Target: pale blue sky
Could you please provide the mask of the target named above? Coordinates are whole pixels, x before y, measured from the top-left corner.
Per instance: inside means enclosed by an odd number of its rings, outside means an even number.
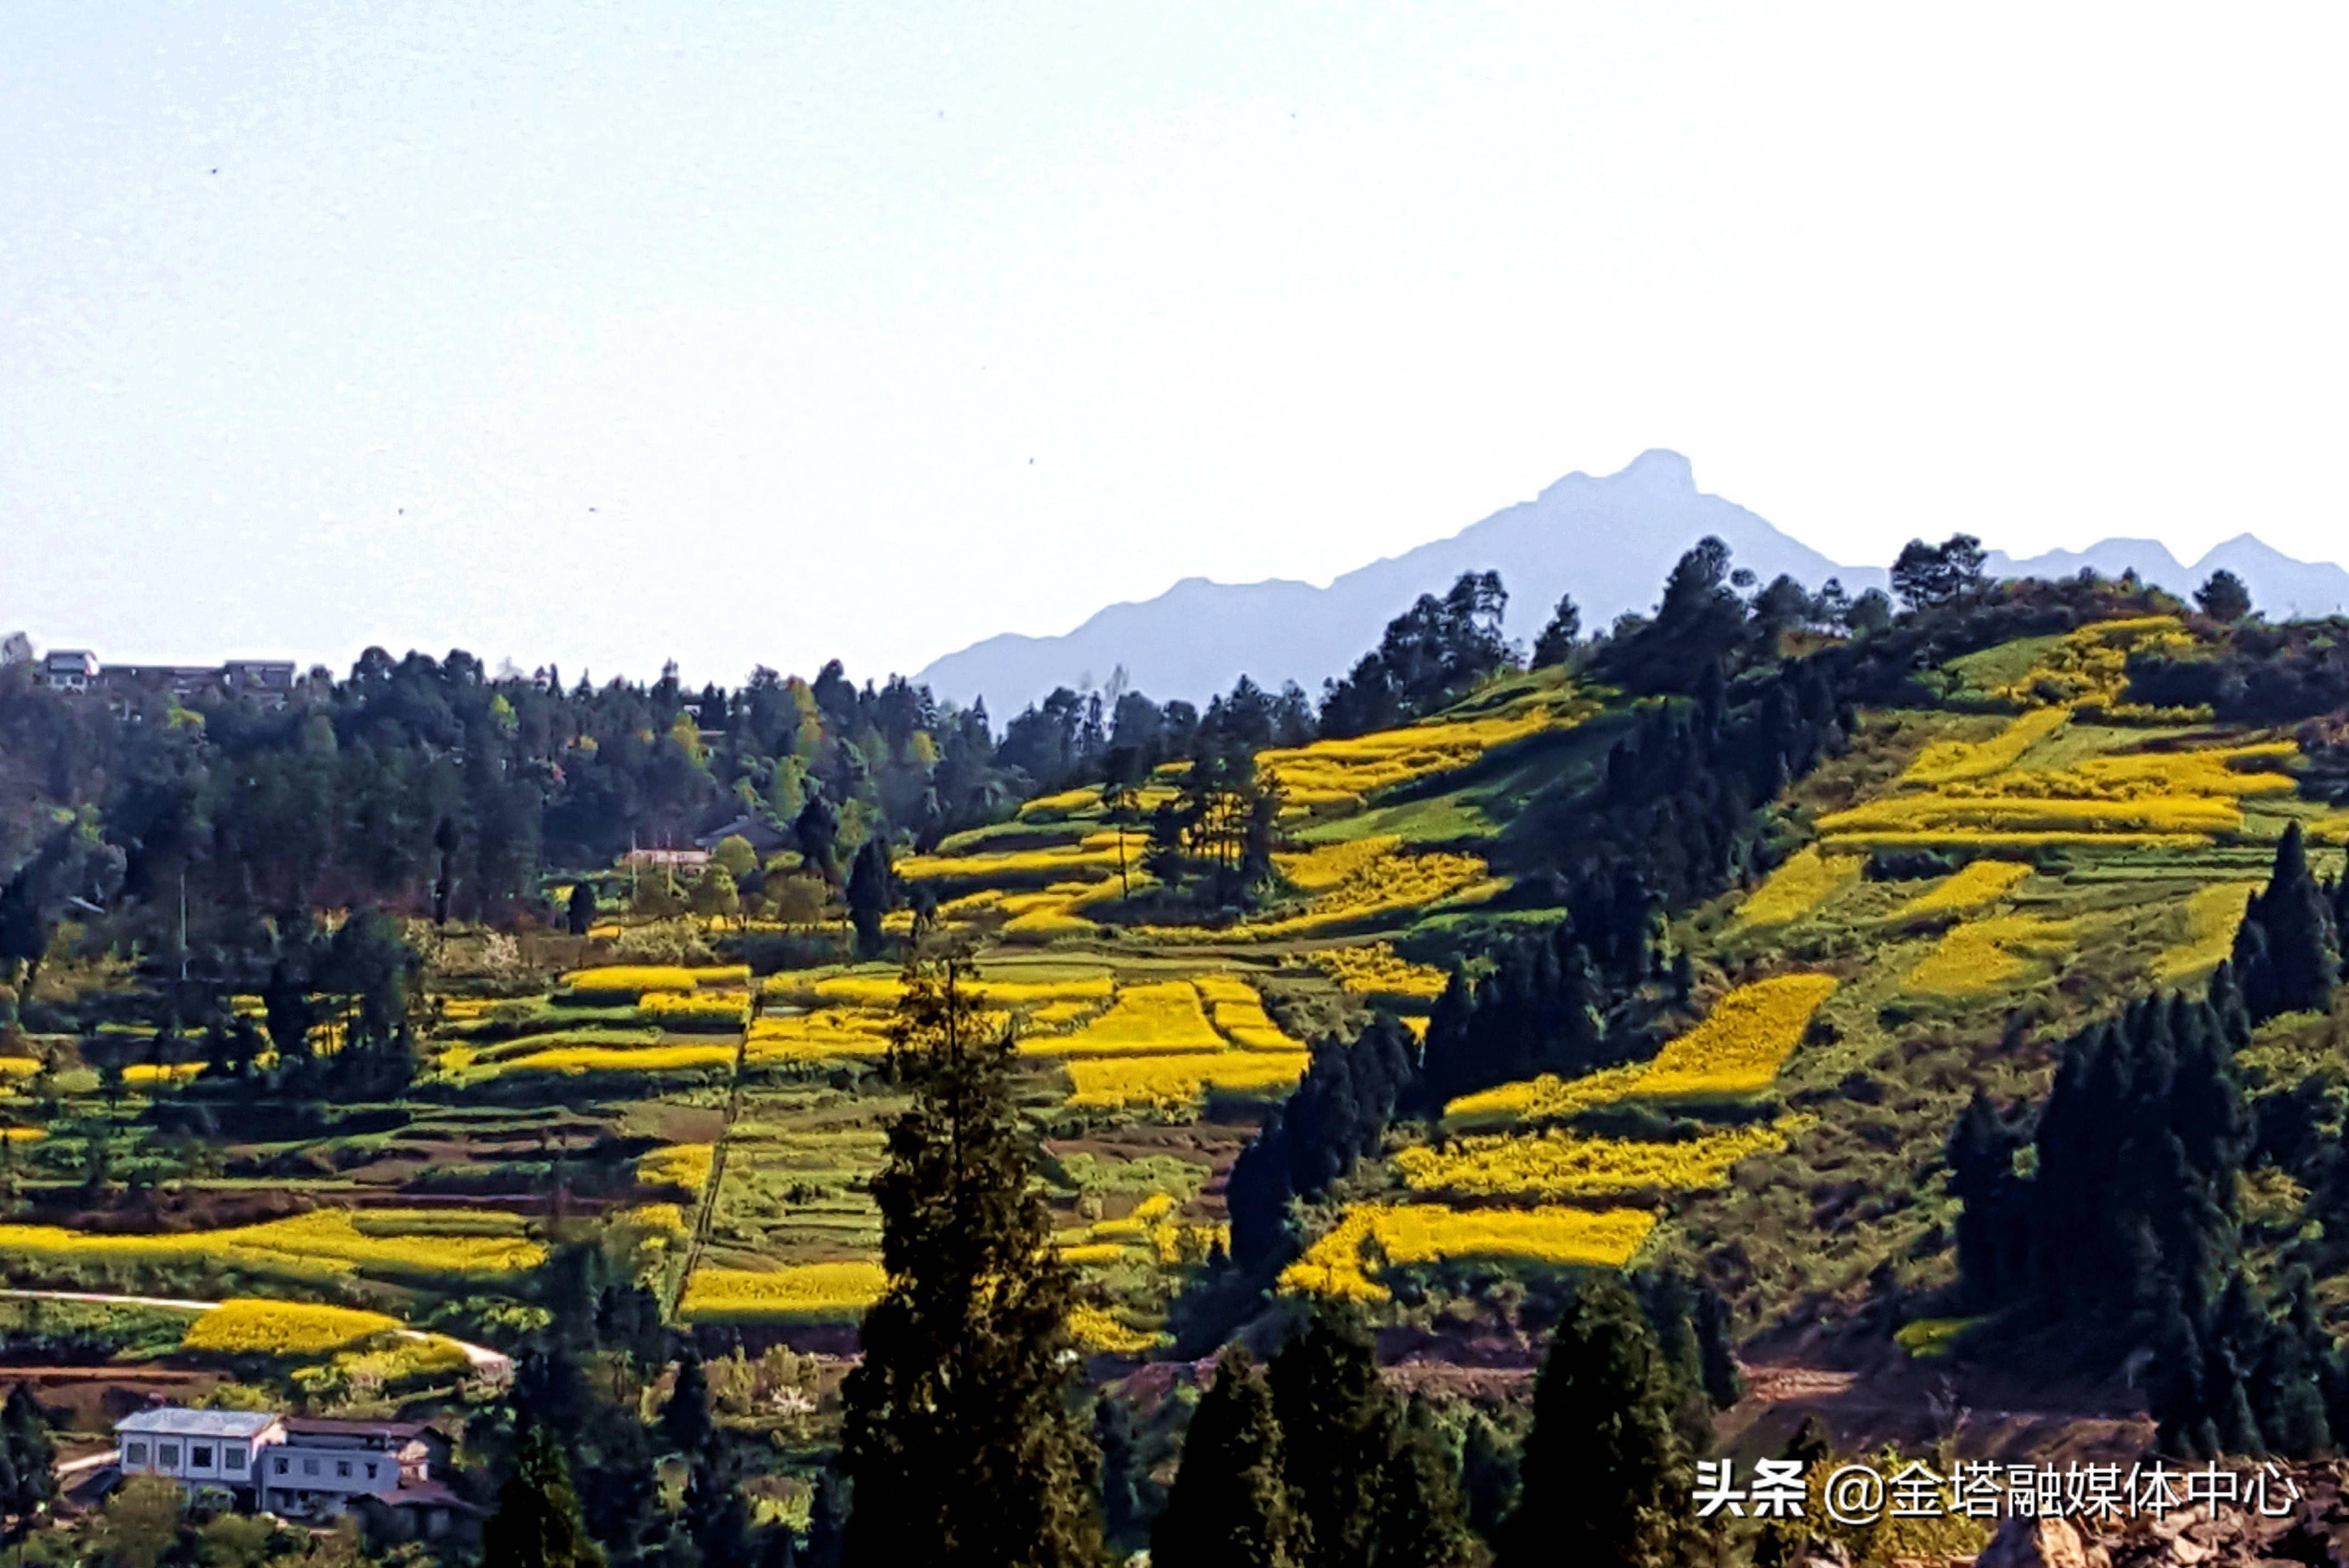
[[[1905,537],[1966,527],[2018,553],[2116,533],[2159,536],[2185,557],[2244,528],[2298,555],[2342,554],[2344,24],[2338,8],[1888,7],[1055,5],[68,5],[11,6],[0,74],[0,622],[119,658],[284,655],[344,665],[368,642],[648,675],[675,655],[696,681],[843,655],[859,676],[910,667],[995,630],[1052,631],[1185,575],[1327,577],[1466,524],[1573,469],[1610,471],[1650,445],[1688,453],[1700,480],[1844,560],[1885,560]]]

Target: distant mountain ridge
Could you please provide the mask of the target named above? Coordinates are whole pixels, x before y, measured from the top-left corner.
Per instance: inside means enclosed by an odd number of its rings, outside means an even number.
[[[1588,630],[1604,627],[1623,612],[1651,609],[1669,570],[1692,542],[1711,533],[1729,544],[1735,562],[1765,582],[1783,572],[1815,588],[1833,575],[1851,593],[1887,585],[1884,567],[1839,565],[1744,507],[1698,490],[1687,458],[1653,449],[1609,477],[1577,472],[1458,532],[1339,576],[1326,589],[1287,579],[1231,585],[1189,577],[1151,600],[1111,604],[1059,637],[1002,634],[936,660],[917,676],[940,696],[966,704],[983,696],[999,718],[1063,686],[1096,685],[1123,665],[1133,686],[1155,698],[1205,701],[1247,674],[1267,686],[1292,679],[1312,692],[1375,644],[1386,623],[1424,592],[1439,592],[1463,571],[1498,570],[1509,593],[1509,634],[1530,644],[1561,593],[1572,593]],[[2271,614],[2317,614],[2349,604],[2349,573],[2333,564],[2298,562],[2246,534],[2218,547],[2189,569],[2157,542],[2116,540],[2022,560],[1993,552],[1990,567],[2001,574],[2071,575],[2085,563],[2111,576],[2133,565],[2141,578],[2184,593],[2222,565],[2244,579],[2259,606]]]

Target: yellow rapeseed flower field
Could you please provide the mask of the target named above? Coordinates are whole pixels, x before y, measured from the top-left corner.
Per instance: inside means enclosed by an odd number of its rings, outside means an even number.
[[[1905,919],[1930,914],[1961,913],[2002,899],[2030,875],[2032,867],[2024,863],[1983,859],[1970,861],[1924,892],[1909,900],[1893,911],[1890,919]]]
[[[1129,1327],[1108,1311],[1092,1304],[1080,1303],[1071,1309],[1068,1323],[1072,1336],[1081,1346],[1096,1353],[1129,1356],[1144,1354],[1159,1343],[1159,1336]]]
[[[1304,1051],[1288,1055],[1269,1051],[1218,1051],[1178,1056],[1138,1055],[1080,1057],[1064,1064],[1074,1087],[1069,1104],[1109,1108],[1149,1103],[1178,1110],[1195,1105],[1209,1089],[1238,1095],[1260,1095],[1288,1090],[1302,1075],[1310,1058]]]
[[[632,1001],[649,992],[691,992],[700,984],[694,969],[681,965],[610,965],[570,972],[561,976],[561,986],[578,996],[625,996]]]
[[[1779,867],[1735,912],[1735,923],[1754,926],[1784,923],[1803,915],[1842,887],[1857,879],[1866,860],[1858,855],[1826,855],[1816,845],[1802,849]]]
[[[574,1077],[593,1072],[648,1073],[696,1070],[731,1067],[737,1051],[732,1044],[647,1046],[634,1048],[574,1046],[546,1050],[489,1065],[481,1070],[492,1076],[521,1072],[551,1072]]]
[[[1596,705],[1569,696],[1543,694],[1518,700],[1494,713],[1469,717],[1440,718],[1354,738],[1320,740],[1302,748],[1268,749],[1257,755],[1258,771],[1277,776],[1293,806],[1308,807],[1360,805],[1379,789],[1468,766],[1494,748],[1552,729],[1570,727],[1596,709]]]
[[[645,995],[637,1005],[637,1016],[642,1022],[678,1031],[738,1029],[748,1020],[747,1004],[740,994],[687,994],[664,992]]]
[[[672,1144],[652,1150],[638,1161],[636,1170],[639,1181],[652,1186],[673,1186],[698,1195],[707,1185],[714,1160],[714,1146],[707,1143]]]
[[[1686,1140],[1665,1141],[1582,1137],[1562,1130],[1537,1135],[1472,1136],[1441,1147],[1415,1146],[1400,1150],[1395,1162],[1413,1191],[1473,1196],[1525,1195],[1538,1198],[1581,1197],[1614,1193],[1701,1190],[1725,1184],[1732,1165],[1753,1155],[1780,1149],[1806,1125],[1806,1118],[1782,1117],[1775,1122],[1726,1129]]]
[[[864,1260],[800,1264],[767,1271],[699,1268],[689,1278],[678,1306],[679,1315],[686,1322],[840,1323],[855,1321],[885,1290],[888,1278],[881,1264]]]
[[[911,882],[936,880],[981,882],[1080,880],[1090,882],[1114,875],[1120,860],[1115,832],[1089,833],[1079,844],[959,855],[916,855],[896,861],[893,869],[897,876]],[[1140,835],[1127,833],[1125,853],[1129,866],[1139,859]]]
[[[1291,1052],[1306,1050],[1305,1044],[1282,1031],[1265,1011],[1260,995],[1252,985],[1234,974],[1207,974],[1194,977],[1193,984],[1213,1008],[1214,1026],[1234,1044],[1245,1049]]]
[[[1700,1024],[1668,1043],[1653,1060],[1562,1080],[1549,1075],[1457,1099],[1446,1105],[1446,1117],[1479,1122],[1499,1119],[1557,1119],[1593,1107],[1631,1098],[1719,1097],[1753,1093],[1767,1087],[1801,1038],[1813,1015],[1837,986],[1834,975],[1795,973],[1744,985],[1722,997]]]
[[[197,1316],[181,1342],[184,1349],[222,1353],[295,1356],[321,1354],[401,1327],[398,1320],[382,1314],[330,1305],[254,1298],[233,1298]]]
[[[347,1209],[320,1209],[278,1221],[231,1229],[157,1234],[86,1233],[43,1225],[0,1225],[0,1254],[57,1264],[117,1262],[165,1266],[217,1264],[301,1279],[324,1280],[356,1272],[393,1276],[502,1278],[533,1270],[545,1257],[545,1247],[521,1235],[453,1235],[437,1228],[446,1217],[434,1211],[371,1211],[362,1222]],[[412,1234],[398,1231],[403,1222],[418,1226]]]
[[[1397,851],[1402,842],[1399,835],[1380,835],[1320,846],[1305,852],[1275,854],[1275,866],[1289,883],[1303,892],[1315,894],[1333,889],[1357,872]]]
[[[1442,994],[1448,977],[1444,970],[1401,959],[1391,943],[1381,943],[1319,950],[1307,955],[1308,961],[1335,979],[1342,989],[1356,995],[1422,1002],[1432,1001]]]
[[[1068,1034],[1022,1039],[1019,1049],[1025,1054],[1056,1057],[1094,1057],[1116,1055],[1179,1055],[1222,1049],[1225,1044],[1202,1010],[1199,991],[1188,981],[1175,980],[1128,985],[1119,992],[1109,1009],[1082,1027]]]
[[[1419,1264],[1458,1260],[1511,1260],[1574,1266],[1620,1267],[1629,1262],[1655,1224],[1655,1215],[1638,1209],[1589,1210],[1568,1207],[1454,1209],[1436,1204],[1362,1203],[1349,1207],[1338,1224],[1282,1273],[1281,1290],[1374,1302],[1387,1299],[1389,1291],[1371,1277],[1370,1267]]]
[[[806,1060],[884,1056],[890,1048],[888,1013],[869,1009],[833,1007],[801,1014],[766,1015],[752,1022],[746,1037],[746,1057],[751,1062]]]
[[[1927,746],[1901,776],[1905,783],[1936,785],[1991,776],[2009,769],[2033,747],[2065,726],[2071,719],[2069,710],[2060,707],[2043,707],[2025,712],[2010,722],[1996,738],[1982,742],[1944,741]]]
[[[2230,954],[2233,942],[2250,897],[2262,890],[2264,884],[2252,880],[2211,883],[2197,890],[2185,901],[2189,940],[2166,950],[2157,958],[2153,973],[2158,983],[2168,985],[2211,969]]]
[[[2126,716],[2131,711],[2124,700],[2127,656],[2136,652],[2181,652],[2191,648],[2194,641],[2177,616],[2158,615],[2110,620],[2083,626],[2067,634],[2028,670],[2005,686],[1992,688],[1992,695],[2018,704],[2034,707],[2051,703],[2066,707],[2094,704],[2110,713]]]
[[[1358,868],[1336,886],[1312,899],[1303,913],[1277,921],[1241,927],[1231,934],[1258,940],[1303,935],[1370,921],[1389,913],[1408,911],[1415,914],[1442,902],[1466,903],[1498,892],[1506,883],[1491,876],[1486,861],[1474,856],[1441,852],[1415,853],[1390,851]]]
[[[1901,987],[1910,992],[1956,995],[1974,995],[1993,990],[2032,971],[2033,961],[2056,958],[2070,951],[2075,937],[2072,923],[2016,914],[1967,922],[1946,932],[1931,951],[1902,977]]]

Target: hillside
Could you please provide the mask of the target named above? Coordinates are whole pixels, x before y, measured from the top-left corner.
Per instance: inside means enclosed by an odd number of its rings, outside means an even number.
[[[2340,728],[2315,718],[2349,695],[2327,628],[2222,627],[2152,592],[2109,583],[1976,585],[1874,634],[1767,628],[1686,561],[1654,629],[1532,669],[1486,665],[1404,719],[1361,733],[1249,739],[1237,700],[1164,756],[1095,745],[1046,791],[891,837],[880,807],[833,813],[808,783],[790,848],[727,837],[706,866],[635,856],[554,869],[511,903],[324,913],[306,957],[290,912],[240,938],[233,882],[204,873],[209,978],[186,983],[109,930],[153,931],[88,899],[9,994],[0,1256],[11,1285],[233,1306],[12,1305],[15,1343],[142,1377],[234,1378],[314,1412],[497,1423],[547,1400],[577,1406],[572,1460],[592,1496],[620,1497],[694,1349],[716,1436],[694,1437],[763,1530],[823,1535],[864,1315],[888,1287],[880,1176],[920,1080],[905,1071],[908,952],[968,955],[957,984],[1012,1043],[1009,1093],[1074,1297],[1067,1326],[1141,1497],[1162,1499],[1221,1346],[1275,1346],[1351,1312],[1423,1423],[1477,1541],[1498,1530],[1525,1448],[1535,1369],[1601,1279],[1627,1279],[1692,1452],[1770,1458],[1814,1415],[1833,1450],[2028,1460],[2317,1451],[2349,1427],[2349,1262],[2338,1156],[2349,995],[2333,991],[2349,918]],[[949,766],[924,727],[892,748],[884,710],[797,683],[776,687],[784,740],[870,779],[936,779]],[[749,723],[719,742],[680,729],[647,768],[753,753]],[[2128,1369],[2174,1343],[2203,1371],[2147,1385]],[[463,1343],[515,1355],[514,1393],[491,1386]],[[1858,1562],[1923,1560],[1897,1531],[1856,1547]],[[439,877],[490,859],[442,831]],[[1954,1522],[1938,1560],[1961,1562],[1985,1532]],[[628,736],[553,748],[577,769]],[[550,720],[517,688],[503,734]],[[226,709],[174,729],[253,735]],[[286,727],[315,752],[336,709]],[[390,755],[377,688],[363,731]],[[654,1532],[589,1504],[596,1530]]]

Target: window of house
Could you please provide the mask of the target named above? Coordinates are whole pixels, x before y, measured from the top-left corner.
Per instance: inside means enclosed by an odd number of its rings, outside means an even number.
[[[180,1446],[174,1442],[158,1445],[158,1461],[160,1466],[176,1469],[180,1462]]]
[[[378,1479],[378,1468],[377,1461],[368,1461],[366,1466],[367,1479],[371,1480]]]
[[[228,1470],[241,1471],[246,1468],[247,1450],[240,1446],[225,1447],[222,1452],[223,1467]]]
[[[275,1460],[274,1464],[275,1472],[281,1476],[289,1473],[290,1464],[289,1460],[284,1457],[280,1457]]]
[[[192,1468],[212,1468],[214,1461],[212,1445],[192,1445],[190,1451],[190,1461]]]
[[[147,1462],[148,1451],[148,1445],[142,1442],[132,1442],[126,1445],[125,1459],[128,1464],[143,1465]]]
[[[303,1462],[305,1474],[314,1476],[320,1474],[320,1461],[316,1459],[305,1459]]]
[[[338,1478],[347,1479],[351,1477],[353,1472],[350,1460],[337,1460],[336,1465],[336,1474]]]

